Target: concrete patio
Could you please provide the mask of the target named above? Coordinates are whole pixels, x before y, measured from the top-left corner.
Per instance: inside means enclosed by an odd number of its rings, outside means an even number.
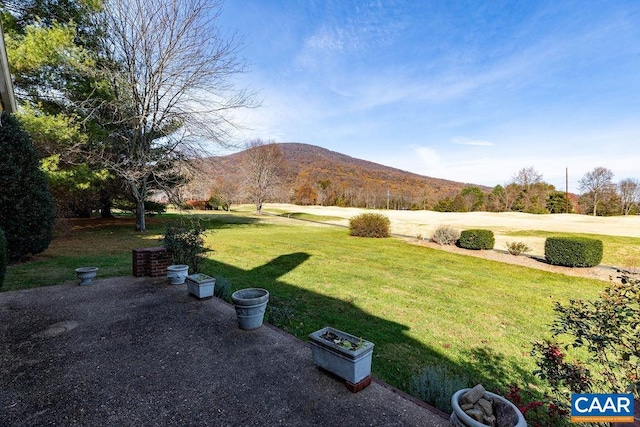
[[[216,298],[200,301],[187,294],[186,285],[170,286],[165,279],[123,277],[98,280],[91,286],[79,286],[75,283],[28,290],[0,293],[0,425],[23,426],[47,425],[84,426],[94,425],[179,426],[347,425],[352,426],[449,426],[447,416],[376,379],[368,388],[353,394],[337,379],[315,367],[308,344],[270,325],[249,332],[238,329],[233,306]]]

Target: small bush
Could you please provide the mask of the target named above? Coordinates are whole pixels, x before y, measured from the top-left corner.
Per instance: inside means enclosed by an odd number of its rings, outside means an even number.
[[[523,242],[507,242],[506,245],[508,251],[511,255],[518,256],[522,254],[531,250],[531,248]]]
[[[459,246],[466,249],[478,250],[487,249],[493,249],[495,242],[494,234],[492,230],[476,229],[472,229],[468,230],[465,230],[460,233]]]
[[[449,226],[439,226],[434,232],[432,236],[431,235],[431,240],[436,243],[442,245],[452,245],[456,244],[460,237],[460,231]]]
[[[590,267],[598,265],[601,262],[603,254],[603,244],[601,240],[577,237],[551,237],[546,239],[545,244],[545,256],[548,263],[555,265],[574,267]]]
[[[6,249],[7,243],[4,231],[0,228],[0,288],[2,287],[4,280],[6,272],[7,262],[7,253]]]
[[[389,218],[380,214],[368,213],[364,213],[350,218],[350,235],[360,237],[384,238],[390,236],[390,222]]]
[[[198,225],[194,227],[174,227],[172,226],[166,227],[163,239],[163,245],[168,251],[172,253],[172,257],[174,264],[185,264],[189,266],[189,272],[192,273],[198,272],[202,260],[201,255],[204,251],[204,238],[205,230]]]

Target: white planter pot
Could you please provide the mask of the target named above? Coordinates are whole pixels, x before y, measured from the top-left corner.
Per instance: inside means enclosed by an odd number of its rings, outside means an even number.
[[[239,328],[243,330],[253,330],[262,326],[265,313],[269,298],[269,293],[266,289],[258,288],[247,288],[236,291],[232,295],[232,299],[236,312]]]
[[[80,281],[79,285],[91,285],[93,278],[97,276],[98,267],[81,267],[75,269],[76,275]]]
[[[215,283],[215,278],[209,276],[201,273],[186,276],[186,281],[189,293],[200,299],[209,298],[213,297],[214,293]]]
[[[455,426],[460,427],[486,427],[486,425],[475,420],[465,413],[460,406],[459,399],[464,394],[471,389],[463,389],[455,392],[451,399],[451,404],[453,411],[450,418],[451,423]],[[527,427],[524,417],[518,408],[511,402],[499,395],[486,391],[485,394],[495,401],[500,400],[508,404],[516,414],[517,422],[513,427]]]
[[[172,285],[179,285],[185,283],[185,280],[188,274],[188,265],[171,265],[167,267],[167,276],[169,280]]]
[[[355,336],[328,326],[309,335],[313,360],[316,365],[336,375],[353,384],[358,383],[367,377],[371,375],[371,366],[374,343],[367,341]],[[359,345],[354,349],[348,349],[334,342],[323,338],[327,332],[335,335],[340,339],[345,339]]]

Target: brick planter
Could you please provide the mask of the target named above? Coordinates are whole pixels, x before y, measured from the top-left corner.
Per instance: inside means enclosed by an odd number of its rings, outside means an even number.
[[[165,247],[151,247],[149,248],[138,248],[132,250],[133,266],[133,277],[140,277],[147,276],[154,277],[159,277],[166,276],[166,270],[168,266],[172,264],[172,257]]]

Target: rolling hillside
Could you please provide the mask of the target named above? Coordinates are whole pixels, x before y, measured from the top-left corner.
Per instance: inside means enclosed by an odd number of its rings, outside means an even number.
[[[365,207],[373,208],[386,207],[387,201],[392,208],[407,209],[413,207],[423,208],[431,206],[443,197],[453,197],[468,184],[420,175],[352,157],[316,146],[300,143],[279,143],[284,158],[281,183],[273,201],[303,204],[312,204]],[[244,151],[236,154],[208,159],[209,171],[225,171],[225,176],[221,178],[219,172],[216,186],[223,187],[242,182],[243,177],[241,164]]]

